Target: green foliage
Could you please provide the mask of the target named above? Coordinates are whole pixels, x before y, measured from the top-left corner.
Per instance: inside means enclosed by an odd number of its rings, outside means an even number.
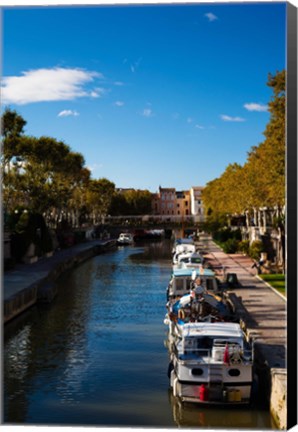
[[[109,212],[112,216],[127,215],[138,215],[151,214],[152,210],[151,205],[152,199],[152,195],[149,191],[137,190],[131,190],[127,191],[115,193],[112,199],[110,207]]]
[[[222,246],[225,253],[233,254],[237,252],[238,250],[239,241],[238,240],[234,238],[229,238],[224,244],[223,242],[223,246]]]
[[[262,241],[257,240],[253,242],[252,243],[249,248],[249,256],[254,259],[257,260],[260,258],[262,252],[264,252],[264,246]]]
[[[15,214],[15,223],[12,235],[11,252],[14,259],[20,261],[26,253],[31,243],[34,244],[36,253],[39,256],[45,253],[53,250],[52,238],[42,215],[35,213],[31,213],[27,211],[23,211]]]
[[[95,219],[99,218],[108,214],[109,209],[115,189],[115,184],[104,177],[100,179],[96,180],[91,179],[87,184],[87,189],[85,193],[86,205],[89,212],[93,214],[94,218]]]
[[[270,114],[270,119],[264,132],[265,140],[257,146],[252,147],[245,164],[241,166],[235,163],[227,166],[223,174],[218,178],[208,183],[204,189],[202,194],[206,215],[223,213],[230,214],[243,214],[245,210],[251,210],[254,208],[266,206],[283,206],[285,202],[285,87],[286,79],[285,70],[269,76],[267,85],[272,88],[273,92],[272,98],[268,105],[268,109]]]
[[[213,233],[213,238],[217,241],[221,243],[223,243],[231,239],[233,239],[239,241],[241,240],[241,234],[240,230],[232,230],[232,229],[228,227],[223,227],[225,228],[222,228]]]
[[[225,228],[227,225],[227,216],[224,214],[219,214],[213,213],[213,212],[210,208],[210,212],[208,216],[207,214],[207,219],[204,223],[202,227],[203,230],[213,235],[220,230]]]
[[[239,251],[247,255],[249,254],[249,249],[250,245],[249,240],[243,240],[239,242],[238,249]]]
[[[267,282],[274,288],[279,291],[282,295],[286,296],[285,283],[285,275],[283,274],[261,274],[260,277]]]

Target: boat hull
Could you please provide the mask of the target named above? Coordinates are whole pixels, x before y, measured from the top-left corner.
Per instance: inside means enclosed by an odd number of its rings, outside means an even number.
[[[192,382],[184,382],[179,380],[174,370],[170,374],[170,384],[172,388],[174,396],[178,398],[183,402],[187,402],[192,403],[208,405],[249,405],[251,402],[252,383],[244,383],[236,382],[232,383]],[[206,387],[203,396],[202,394],[202,386]]]

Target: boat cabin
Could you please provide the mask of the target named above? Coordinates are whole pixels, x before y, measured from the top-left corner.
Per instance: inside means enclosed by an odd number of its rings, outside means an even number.
[[[177,260],[177,267],[200,267],[203,263],[204,259],[203,259],[202,255],[196,252],[188,252],[186,253],[182,253],[178,255]]]
[[[167,292],[167,298],[178,298],[184,295],[189,293],[192,288],[193,288],[194,282],[199,277],[205,290],[215,293],[220,291],[217,280],[213,271],[209,269],[204,269],[203,267],[195,268],[187,267],[189,268],[174,268],[172,274],[168,287]]]

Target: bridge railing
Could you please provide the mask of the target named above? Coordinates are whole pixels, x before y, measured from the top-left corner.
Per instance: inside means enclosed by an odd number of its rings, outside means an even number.
[[[123,215],[121,216],[106,216],[104,219],[104,224],[119,225],[144,225],[142,224],[151,225],[161,225],[165,226],[173,224],[198,224],[203,222],[202,218],[192,215],[187,216],[173,215]]]

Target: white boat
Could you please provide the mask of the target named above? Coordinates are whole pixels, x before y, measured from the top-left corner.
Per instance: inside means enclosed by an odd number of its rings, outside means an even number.
[[[194,240],[191,238],[179,238],[175,240],[172,250],[172,254],[176,253],[177,252],[177,248],[179,245],[182,249],[182,251],[184,247],[187,248],[187,246],[191,246],[191,245],[195,246]]]
[[[168,373],[173,394],[184,402],[190,402],[206,404],[250,404],[253,379],[253,349],[241,327],[240,324],[226,322],[214,323],[199,322],[182,325],[180,334],[175,337],[170,350],[170,361]]]
[[[222,292],[220,296],[206,289],[206,278],[204,285],[204,280],[201,276],[199,282],[198,278],[190,283],[191,289],[190,291],[182,296],[168,296],[168,301],[166,305],[167,312],[163,323],[169,326],[169,337],[176,337],[181,331],[182,326],[190,322],[212,322],[235,321],[235,315],[233,309],[233,307],[227,297]],[[209,277],[212,276],[210,270],[205,270]]]
[[[174,251],[172,261],[173,261],[173,265],[175,265],[178,263],[179,257],[183,254],[192,253],[196,253],[196,248],[194,244],[181,244],[177,245]]]
[[[184,295],[189,294],[191,290],[194,286],[195,279],[200,278],[203,286],[208,292],[217,293],[221,291],[217,280],[213,271],[209,269],[206,269],[201,266],[194,268],[190,267],[184,268],[173,268],[172,274],[167,289],[167,300],[174,300],[178,299]]]
[[[173,258],[173,263],[175,266],[175,268],[182,268],[182,267],[186,268],[190,267],[194,268],[199,267],[199,268],[203,265],[204,261],[203,257],[200,253],[196,252],[185,252],[181,253],[178,253],[174,264],[174,260]]]
[[[121,233],[118,238],[117,240],[117,244],[120,245],[129,245],[133,243],[133,237],[131,233]]]

